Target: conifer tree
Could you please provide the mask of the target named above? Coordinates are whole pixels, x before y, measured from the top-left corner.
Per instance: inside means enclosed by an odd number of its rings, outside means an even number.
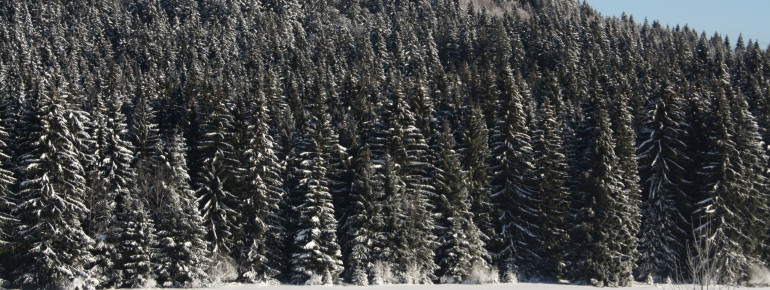
[[[441,203],[440,207],[445,221],[446,230],[439,240],[440,246],[439,260],[440,272],[440,280],[444,283],[462,283],[470,280],[473,271],[489,271],[487,262],[489,258],[482,239],[481,234],[473,219],[468,191],[469,185],[467,172],[461,166],[459,155],[455,150],[456,144],[449,123],[445,120],[443,132],[440,137],[440,151],[437,157],[436,172],[436,192],[440,197]]]
[[[298,217],[296,227],[297,231],[294,240],[295,252],[291,255],[292,273],[292,282],[300,284],[336,284],[343,269],[340,247],[337,243],[337,225],[329,185],[330,176],[327,171],[330,165],[329,160],[333,151],[338,138],[331,125],[330,115],[327,109],[326,96],[324,90],[316,90],[315,102],[307,106],[310,112],[309,118],[303,126],[303,133],[299,142],[298,164],[297,173],[299,179],[295,191],[301,195],[301,204],[297,207]]]
[[[688,202],[688,197],[684,190],[693,184],[686,179],[686,171],[691,160],[686,154],[684,141],[689,127],[685,120],[681,97],[671,89],[670,85],[664,85],[656,95],[648,106],[648,114],[645,120],[645,125],[641,135],[647,138],[640,145],[640,175],[642,179],[644,201],[641,206],[642,214],[642,225],[639,236],[639,259],[637,263],[636,278],[644,278],[650,276],[660,281],[668,277],[672,277],[684,271],[685,246],[689,236],[689,228],[682,228],[688,224],[689,212],[681,212]]]
[[[488,166],[487,162],[490,157],[489,140],[489,131],[486,126],[485,117],[479,105],[475,103],[471,105],[467,123],[464,127],[462,141],[458,150],[461,153],[464,167],[468,171],[469,185],[468,191],[471,203],[471,211],[474,215],[474,221],[479,229],[482,233],[482,239],[487,245],[487,249],[490,250],[495,246],[489,244],[497,244],[496,240],[497,232],[495,227],[498,216],[493,203],[491,190],[489,186],[490,179]]]
[[[199,171],[200,175],[198,180],[196,193],[208,233],[208,238],[214,258],[214,263],[223,263],[223,259],[230,256],[236,240],[235,236],[240,215],[237,209],[237,200],[233,190],[237,182],[239,163],[234,151],[233,142],[234,130],[228,101],[222,100],[216,104],[214,110],[205,120],[202,130],[203,139],[198,146],[203,155],[202,167]]]
[[[627,245],[622,236],[624,224],[623,217],[630,214],[624,200],[624,186],[619,165],[620,161],[615,153],[616,143],[611,125],[607,101],[603,96],[595,71],[592,94],[585,111],[588,126],[583,128],[591,135],[587,142],[586,171],[582,180],[581,190],[573,200],[571,208],[573,212],[570,231],[572,247],[582,247],[578,249],[573,249],[567,253],[568,276],[571,281],[597,285],[622,286],[631,284],[631,269],[628,265],[628,259],[633,259],[633,245]]]
[[[377,249],[381,250],[384,245],[384,230],[382,184],[380,176],[376,174],[371,152],[367,144],[360,148],[355,156],[354,167],[355,177],[349,198],[353,199],[350,216],[342,227],[346,232],[347,241],[343,248],[345,267],[344,278],[351,283],[357,285],[368,285],[373,274],[373,268],[377,258]]]
[[[8,140],[9,134],[5,126],[6,122],[0,122],[0,211],[0,256],[9,252],[12,245],[12,230],[15,225],[16,221],[13,217],[12,212],[17,206],[13,200],[14,193],[13,188],[16,181],[13,171],[7,169],[13,165],[12,158],[9,154],[10,149],[5,140]],[[0,263],[1,270],[4,263]]]
[[[17,221],[14,217],[13,212],[18,206],[14,200],[14,193],[13,188],[16,181],[13,171],[5,169],[12,165],[11,156],[7,155],[9,147],[6,142],[8,134],[2,123],[0,123],[0,164],[4,164],[0,166],[0,259],[5,260],[0,263],[0,273],[6,273],[9,268],[13,246],[13,228],[17,225]]]
[[[569,206],[569,192],[567,186],[568,178],[566,157],[562,133],[562,125],[551,104],[550,98],[545,98],[539,115],[533,148],[535,156],[536,174],[538,181],[538,193],[543,202],[542,238],[539,252],[544,261],[539,270],[545,279],[554,279],[559,277],[562,266],[563,253],[566,249],[567,231],[567,221]]]
[[[627,96],[622,94],[615,97],[610,114],[611,127],[616,144],[615,150],[618,160],[619,177],[622,183],[622,188],[618,195],[614,197],[618,205],[616,216],[621,220],[619,227],[615,229],[613,240],[619,244],[621,248],[617,250],[620,263],[620,275],[628,275],[624,277],[619,277],[619,285],[628,285],[633,281],[631,274],[638,256],[637,249],[638,236],[641,220],[641,216],[639,208],[641,203],[637,157],[636,134],[632,127],[632,118]]]
[[[505,279],[524,278],[539,278],[539,274],[535,271],[534,266],[541,260],[536,249],[537,242],[541,229],[538,221],[542,213],[538,206],[540,200],[536,194],[533,152],[525,107],[520,78],[515,77],[510,67],[506,66],[503,72],[502,85],[503,91],[500,117],[496,122],[494,135],[492,137],[492,148],[493,164],[490,168],[493,176],[493,194],[501,210],[500,217],[502,244],[501,260],[507,273],[516,275]]]
[[[396,194],[388,195],[386,189],[386,209],[391,219],[395,219],[389,238],[394,251],[391,261],[402,281],[406,283],[425,283],[433,279],[433,272],[438,268],[434,260],[436,241],[434,230],[434,220],[431,213],[433,205],[429,202],[433,194],[432,187],[425,181],[428,145],[422,133],[415,125],[415,116],[407,102],[398,84],[394,85],[391,96],[386,105],[390,113],[385,118],[386,153],[392,156],[395,172],[382,172],[386,176],[395,174],[393,181],[404,185],[396,191],[402,194],[399,198]]]
[[[131,165],[135,172],[136,177],[136,181],[135,185],[139,195],[146,199],[150,210],[155,212],[157,208],[162,202],[157,194],[160,192],[155,190],[154,185],[157,180],[155,176],[155,172],[159,163],[161,162],[162,148],[159,132],[155,118],[155,113],[148,100],[145,96],[137,95],[133,101],[133,111],[131,117],[129,133],[134,150],[134,154]]]
[[[117,230],[130,230],[126,228],[115,229],[114,219],[135,218],[131,216],[125,216],[128,212],[122,212],[120,217],[116,217],[116,200],[121,199],[138,199],[135,185],[136,177],[131,164],[133,160],[133,148],[129,141],[123,139],[127,136],[126,121],[120,110],[120,100],[113,98],[103,103],[99,100],[96,108],[95,119],[98,149],[96,152],[95,173],[91,182],[95,186],[90,189],[94,191],[90,204],[92,212],[91,216],[94,221],[91,228],[91,234],[96,240],[95,256],[97,260],[94,271],[104,275],[105,285],[118,286],[114,283],[131,287],[138,287],[148,285],[144,280],[148,277],[138,278],[129,284],[123,284],[118,281],[112,268],[116,267],[113,257],[124,248],[116,248],[119,238],[115,238]],[[125,201],[132,204],[120,205],[125,211],[127,207],[136,208],[135,201]],[[148,231],[143,223],[140,227],[131,230]],[[147,219],[146,212],[136,217]],[[146,210],[146,206],[141,205],[140,209]],[[113,241],[106,240],[113,235]],[[118,227],[129,226],[121,223]],[[148,253],[149,247],[143,249]]]
[[[67,288],[84,283],[89,286],[95,284],[86,266],[92,259],[90,252],[94,242],[84,231],[81,224],[89,209],[84,206],[83,197],[85,185],[84,173],[74,141],[75,137],[69,128],[67,95],[60,84],[50,84],[45,80],[39,80],[36,86],[36,94],[30,97],[22,124],[27,135],[25,144],[19,147],[27,149],[21,154],[20,162],[19,191],[17,197],[19,204],[13,215],[20,221],[14,232],[14,240],[18,246],[15,257],[14,284],[19,287],[30,288]]]
[[[163,194],[160,207],[154,215],[156,243],[152,259],[155,268],[153,274],[160,286],[167,287],[198,287],[206,285],[210,279],[207,273],[209,263],[211,262],[203,219],[199,211],[195,195],[189,184],[190,180],[186,163],[185,148],[185,140],[181,134],[175,132],[170,140],[166,145],[163,154],[165,162],[159,168],[157,176],[161,181]]]
[[[151,276],[152,264],[150,258],[154,241],[154,226],[149,212],[145,205],[143,200],[139,199],[135,191],[126,189],[118,192],[116,198],[115,216],[108,232],[107,242],[114,244],[113,252],[111,256],[114,266],[111,275],[115,283],[108,286],[127,288],[148,287],[151,282]]]
[[[736,201],[746,197],[746,192],[740,187],[742,169],[739,163],[739,155],[734,138],[735,134],[735,125],[731,117],[732,113],[724,88],[719,87],[715,93],[713,104],[713,111],[715,115],[713,126],[714,134],[709,141],[708,163],[701,170],[700,175],[704,176],[707,183],[703,185],[703,199],[696,202],[695,239],[708,239],[714,247],[721,249],[718,253],[705,253],[712,256],[698,258],[701,259],[713,259],[714,263],[722,269],[722,277],[716,277],[721,283],[735,283],[742,275],[748,261],[739,238],[741,229],[747,226],[739,213],[743,211],[743,205]]]
[[[276,235],[276,231],[283,232],[278,215],[283,197],[282,166],[277,158],[275,145],[269,130],[270,119],[266,101],[263,94],[258,94],[254,104],[253,110],[245,136],[244,154],[246,158],[244,180],[245,187],[241,193],[239,210],[243,216],[243,223],[240,227],[241,237],[236,255],[240,269],[240,279],[251,282],[256,281],[269,281],[273,279],[280,273],[280,269],[276,266],[276,261],[270,261],[279,251],[280,243],[283,239],[280,235]]]

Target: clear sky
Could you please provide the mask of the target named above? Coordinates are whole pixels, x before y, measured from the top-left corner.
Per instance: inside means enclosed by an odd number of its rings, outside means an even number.
[[[770,41],[770,0],[586,0],[590,5],[604,16],[619,16],[624,12],[629,15],[633,15],[635,22],[643,23],[645,17],[651,22],[657,19],[664,27],[667,25],[674,28],[678,23],[681,27],[685,24],[699,32],[705,31],[710,38],[716,31],[723,36],[727,35],[733,44],[742,33],[746,44],[750,38],[759,41],[760,47],[766,49]]]

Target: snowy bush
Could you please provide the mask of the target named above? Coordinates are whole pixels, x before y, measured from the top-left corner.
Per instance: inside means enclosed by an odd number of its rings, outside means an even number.
[[[234,259],[226,255],[217,255],[214,257],[212,266],[208,272],[210,278],[212,282],[216,283],[220,283],[233,281],[238,278],[237,267],[236,263]]]
[[[410,263],[406,266],[406,270],[401,274],[401,282],[407,284],[431,284],[432,282],[430,273],[424,272],[424,268],[419,265],[415,263]]]
[[[471,282],[481,284],[498,283],[499,281],[498,273],[498,269],[494,267],[487,267],[479,263],[475,263],[473,267],[470,272],[467,282]]]
[[[305,285],[323,285],[324,283],[324,278],[323,276],[316,273],[313,273],[305,283]]]
[[[518,283],[518,278],[517,274],[516,274],[510,270],[509,270],[505,272],[503,276],[503,281],[507,283]]]
[[[749,268],[747,285],[752,286],[766,286],[770,285],[770,270],[764,266],[755,264]]]
[[[381,285],[397,283],[398,281],[395,276],[389,263],[381,261],[376,261],[372,267],[372,285]]]

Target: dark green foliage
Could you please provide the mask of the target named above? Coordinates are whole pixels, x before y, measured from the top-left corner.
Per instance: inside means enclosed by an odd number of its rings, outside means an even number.
[[[682,98],[667,85],[662,87],[649,104],[644,130],[640,134],[645,139],[640,145],[640,176],[642,180],[643,195],[642,212],[642,226],[640,233],[638,267],[636,271],[636,278],[645,278],[649,275],[662,281],[668,277],[674,277],[683,271],[685,263],[685,247],[690,237],[689,228],[685,228],[689,222],[689,213],[681,210],[688,208],[689,198],[684,191],[694,184],[686,179],[686,171],[692,162],[685,149],[689,125],[685,120],[683,109]]]
[[[482,234],[474,222],[470,203],[468,174],[461,166],[459,155],[455,150],[456,145],[450,124],[445,121],[443,126],[444,128],[439,140],[440,148],[436,162],[435,192],[439,195],[441,204],[439,205],[445,226],[444,233],[439,238],[439,248],[438,255],[445,258],[439,262],[440,268],[439,272],[440,280],[444,283],[459,283],[471,281],[474,271],[490,271],[487,262],[489,257],[482,238]]]
[[[205,240],[206,232],[203,219],[198,208],[195,195],[190,187],[184,146],[185,140],[179,133],[175,133],[165,147],[164,154],[165,161],[159,168],[156,175],[161,181],[158,190],[162,191],[161,205],[156,210],[153,215],[156,229],[155,237],[156,241],[154,254],[151,258],[155,268],[153,273],[160,287],[196,287],[204,285],[210,281],[207,272],[210,259],[209,243]]]
[[[562,131],[563,125],[554,113],[550,100],[546,99],[542,106],[537,126],[533,148],[535,153],[536,174],[538,181],[538,193],[542,200],[543,218],[541,222],[542,231],[541,244],[539,253],[543,260],[539,267],[544,279],[554,280],[561,274],[563,259],[563,254],[567,246],[567,221],[569,206],[569,191],[567,187],[568,176],[565,150]]]
[[[725,267],[720,282],[738,283],[748,278],[748,267],[766,264],[770,255],[767,143],[770,138],[770,53],[754,41],[732,43],[718,34],[708,37],[687,26],[668,28],[656,21],[637,23],[629,16],[604,18],[587,4],[564,0],[498,1],[257,1],[4,1],[0,5],[0,278],[11,287],[35,288],[147,286],[198,287],[213,281],[328,283],[425,283],[481,279],[486,263],[507,279],[558,280],[619,287],[646,276],[687,280],[686,245],[707,238],[720,250],[699,258]]]
[[[494,177],[492,181],[493,194],[500,209],[500,231],[502,242],[501,262],[505,271],[516,276],[506,279],[515,279],[519,277],[526,279],[540,279],[540,274],[534,268],[541,259],[536,248],[541,229],[539,220],[543,214],[538,205],[541,201],[536,191],[535,167],[530,128],[528,127],[527,116],[529,112],[525,111],[525,97],[527,92],[521,79],[514,76],[510,68],[506,66],[503,71],[502,90],[499,119],[497,120],[492,138],[492,148],[493,164],[490,168]]]
[[[85,234],[80,221],[87,216],[89,209],[82,203],[85,185],[84,170],[78,158],[73,135],[70,130],[68,117],[69,111],[66,95],[60,87],[51,86],[38,82],[39,93],[29,98],[24,113],[24,123],[27,143],[19,148],[26,148],[20,159],[19,192],[15,195],[19,203],[13,214],[19,222],[14,232],[14,240],[18,247],[15,253],[14,284],[26,288],[68,288],[81,283],[94,285],[95,281],[91,280],[91,274],[85,266],[92,260],[90,250],[94,243],[93,239]]]

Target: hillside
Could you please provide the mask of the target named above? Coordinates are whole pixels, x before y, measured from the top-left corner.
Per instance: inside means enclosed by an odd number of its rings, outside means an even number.
[[[630,286],[634,280],[743,284],[770,259],[767,144],[770,139],[770,52],[740,38],[735,46],[719,35],[701,35],[687,27],[664,28],[656,21],[640,23],[629,17],[604,18],[588,5],[566,0],[420,0],[404,1],[360,0],[307,1],[289,0],[69,0],[35,1],[11,0],[0,3],[0,276],[9,288],[192,287],[231,281],[250,283],[270,281],[298,284],[462,283],[481,280],[558,281],[604,286]]]

